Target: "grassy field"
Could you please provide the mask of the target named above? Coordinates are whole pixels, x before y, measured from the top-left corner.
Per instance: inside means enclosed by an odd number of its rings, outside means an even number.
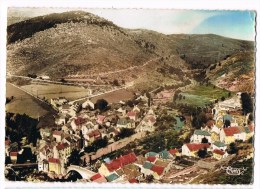
[[[134,95],[133,94],[131,91],[124,89],[120,89],[122,90],[119,90],[106,94],[95,97],[91,99],[93,103],[94,102],[95,103],[98,99],[102,99],[102,98],[106,100],[110,103],[116,103],[122,100],[127,100],[132,99]]]
[[[40,83],[42,84],[35,84],[25,85],[20,88],[22,88],[31,93],[37,96],[37,95],[41,98],[45,97],[49,102],[51,98],[64,97],[68,99],[69,100],[73,100],[87,96],[89,90],[83,87],[73,86],[64,85],[52,84],[44,84]]]
[[[222,97],[228,98],[229,93],[230,92],[224,89],[221,89],[212,85],[207,85],[209,86],[203,85],[198,85],[200,86],[196,86],[188,90],[181,93],[182,96],[185,96],[185,99],[182,98],[181,100],[177,99],[176,102],[178,103],[191,105],[198,106],[203,106],[211,101],[215,99],[219,99]]]
[[[14,96],[14,100],[13,100],[9,103],[6,106],[6,111],[14,113],[25,114],[26,114],[34,118],[37,118],[38,116],[42,116],[47,114],[48,112],[47,110],[43,108],[40,104],[40,102],[33,97],[29,95],[21,90],[15,87],[9,83],[7,83],[6,86],[6,97],[9,97]]]

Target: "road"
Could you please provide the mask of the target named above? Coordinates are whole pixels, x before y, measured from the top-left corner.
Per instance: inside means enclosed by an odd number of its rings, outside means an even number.
[[[119,70],[106,72],[104,73],[92,74],[87,75],[90,77],[92,77],[103,76],[112,74],[119,73],[132,70],[136,68],[139,68],[144,67],[150,63],[152,62],[160,59],[160,57],[156,58],[150,60],[146,62],[142,65],[129,67],[129,68]],[[85,75],[84,77],[86,77]]]

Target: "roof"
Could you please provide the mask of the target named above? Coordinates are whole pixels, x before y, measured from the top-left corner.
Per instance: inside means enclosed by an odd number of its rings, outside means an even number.
[[[60,163],[60,160],[56,158],[50,158],[48,159],[49,163]]]
[[[10,156],[17,156],[18,154],[18,152],[10,152]]]
[[[137,179],[133,178],[128,181],[131,183],[139,183],[139,181]]]
[[[74,120],[76,125],[80,125],[86,122],[87,120],[81,117],[78,117]]]
[[[92,181],[94,181],[102,177],[103,176],[99,173],[98,173],[94,175],[89,179]]]
[[[115,180],[120,177],[116,174],[114,173],[112,173],[112,174],[106,177],[106,179],[110,182]]]
[[[56,146],[57,150],[62,150],[70,146],[66,143],[61,143],[63,144],[60,144]]]
[[[170,154],[174,155],[179,152],[178,151],[175,147],[175,149],[170,149],[169,152]]]
[[[223,143],[219,141],[215,141],[213,144],[218,147],[224,147],[227,146]]]
[[[210,133],[205,130],[195,130],[194,133],[196,135],[209,136],[211,136]]]
[[[217,149],[216,149],[212,152],[220,155],[224,155],[226,153],[224,151]]]
[[[54,132],[53,130],[53,135],[57,135],[61,136],[62,135],[62,131],[59,131],[55,130]]]
[[[164,167],[164,168],[168,166],[171,162],[170,160],[162,160],[158,159],[155,163],[155,165],[159,166],[160,167]]]
[[[155,165],[153,166],[152,166],[151,170],[155,172],[159,175],[163,175],[162,174],[164,171],[164,167],[160,167],[160,166]]]
[[[149,152],[145,154],[145,157],[153,156],[157,156],[158,154],[154,152]]]
[[[127,116],[130,116],[128,117],[132,116],[136,116],[136,112],[132,111],[131,111],[127,113]]]
[[[229,128],[225,128],[223,129],[226,136],[233,136],[235,134],[241,133],[240,129],[237,127],[227,127]]]
[[[99,115],[97,117],[97,122],[102,123],[103,123],[103,122],[106,117],[107,116]]]
[[[223,120],[227,120],[231,121],[232,120],[232,116],[228,114],[227,114],[223,116]]]
[[[145,169],[151,169],[153,165],[153,164],[147,161],[146,161],[143,166]]]
[[[150,156],[146,159],[150,162],[154,162],[156,159],[156,157],[154,156]]]
[[[249,128],[251,132],[254,132],[254,124],[251,124],[247,127]]]
[[[200,149],[204,148],[208,148],[211,146],[207,143],[190,143],[186,144],[186,145],[190,151],[198,151]]]
[[[170,155],[170,153],[166,150],[164,150],[159,153],[159,154],[162,159],[168,159]]]
[[[99,130],[95,130],[88,134],[89,137],[93,137],[97,138],[101,136],[101,134]]]
[[[114,171],[128,164],[135,162],[137,160],[136,156],[133,152],[131,153],[130,153],[126,155],[125,155],[113,160],[109,163],[105,163],[105,165],[110,172]]]

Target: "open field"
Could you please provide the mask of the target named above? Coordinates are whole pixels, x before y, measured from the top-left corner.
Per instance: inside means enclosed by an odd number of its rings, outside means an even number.
[[[181,100],[176,100],[177,103],[192,105],[197,106],[203,106],[211,101],[215,99],[219,99],[222,97],[228,98],[229,93],[230,92],[224,89],[221,89],[212,85],[207,85],[209,86],[203,85],[198,85],[200,86],[196,86],[181,93],[182,96],[185,96],[185,99],[182,98]]]
[[[87,96],[89,90],[83,87],[73,86],[64,85],[52,84],[42,84],[44,83],[39,84],[35,84],[31,83],[33,84],[21,86],[21,88],[35,95],[35,96],[39,96],[40,98],[44,98],[43,97],[49,101],[50,101],[51,98],[64,97],[68,99],[69,100],[75,100],[75,99]]]
[[[133,93],[131,91],[124,89],[120,89],[122,90],[119,90],[109,93],[95,97],[91,99],[93,103],[94,102],[95,103],[98,99],[102,99],[102,98],[106,100],[110,103],[114,103],[118,102],[122,100],[128,100],[134,97]]]
[[[47,110],[43,108],[40,104],[42,102],[39,102],[33,97],[24,92],[18,88],[17,88],[9,83],[7,83],[6,86],[6,97],[9,97],[14,96],[14,100],[13,100],[9,103],[6,106],[6,111],[14,113],[25,114],[26,114],[34,118],[37,118],[38,116],[42,116],[47,114],[48,112]]]

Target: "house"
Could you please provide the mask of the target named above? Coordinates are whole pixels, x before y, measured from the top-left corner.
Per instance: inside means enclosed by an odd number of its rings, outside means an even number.
[[[139,110],[141,109],[137,107],[139,106],[135,105],[132,110],[134,112],[138,114],[138,112],[139,114],[141,110]]]
[[[56,142],[61,142],[62,141],[62,137],[63,135],[62,131],[58,131],[57,130],[53,131],[52,135]]]
[[[99,183],[106,183],[107,181],[105,177],[99,173],[98,173],[94,175],[90,178],[91,181]]]
[[[197,152],[201,149],[207,148],[207,150],[210,146],[210,144],[206,143],[187,143],[189,144],[184,144],[182,147],[182,155],[194,157],[197,157]]]
[[[171,149],[168,151],[172,156],[173,157],[180,156],[180,154],[178,150],[179,149],[174,148],[176,149]]]
[[[156,117],[153,115],[147,115],[141,122],[136,129],[137,132],[145,132],[143,131],[153,132],[155,130],[154,125],[156,122]]]
[[[131,111],[127,113],[127,117],[128,116],[130,120],[132,120],[136,121],[137,117],[137,113],[133,111]]]
[[[54,158],[50,158],[48,159],[49,165],[49,172],[53,172],[57,174],[61,174],[61,164],[59,159]]]
[[[154,172],[150,169],[152,168],[154,164],[148,161],[145,161],[142,167],[141,166],[141,171],[144,175],[145,176],[154,174],[152,173]]]
[[[120,128],[134,128],[135,126],[134,122],[132,121],[134,120],[130,120],[125,118],[120,118],[117,123],[117,127]]]
[[[41,162],[44,160],[46,160],[53,157],[54,156],[53,151],[52,152],[53,147],[49,145],[45,145],[41,148],[40,148],[37,158],[38,161]]]
[[[12,151],[11,153],[10,151],[10,157],[11,161],[15,164],[17,162],[18,152],[16,152]]]
[[[42,138],[50,137],[51,136],[51,132],[50,128],[46,128],[48,127],[44,128],[41,128],[40,130],[40,134]]]
[[[38,163],[38,171],[49,172],[49,164],[48,160],[45,159],[39,162]]]
[[[234,140],[243,140],[243,142],[246,138],[246,133],[244,132],[240,132],[242,131],[238,128],[240,127],[230,127],[226,128],[223,128],[220,133],[220,141],[226,144],[230,144],[231,143],[236,141]]]
[[[168,152],[170,151],[164,150],[160,152],[159,153],[159,158],[164,159],[173,159],[173,157],[171,153]]]
[[[109,182],[114,182],[120,177],[115,173],[113,173],[111,174],[107,176],[106,175],[106,180]]]
[[[103,125],[104,123],[104,121],[106,117],[107,116],[99,115],[97,117],[97,122],[99,125]]]
[[[169,161],[163,161],[159,159],[158,159],[153,166],[152,165],[151,171],[153,171],[153,174],[151,174],[155,177],[154,178],[158,180],[162,178],[170,169],[172,165],[172,162],[168,160]]]
[[[126,155],[125,155],[113,160],[109,163],[102,163],[99,169],[98,170],[99,173],[107,177],[107,176],[111,175],[111,173],[119,169],[124,167],[126,165],[134,163],[137,159],[134,153],[130,153]]]
[[[83,125],[87,122],[87,119],[85,118],[79,117],[75,117],[77,118],[73,118],[71,122],[71,126],[74,131],[79,130],[80,130]]]
[[[154,156],[149,156],[148,158],[147,156],[147,161],[148,161],[152,163],[153,163],[158,159]]]
[[[219,141],[220,139],[219,134],[215,132],[211,132],[211,142]]]
[[[96,109],[95,108],[93,101],[92,103],[89,99],[82,104],[82,108],[87,109],[85,108],[90,108],[92,110]]]
[[[225,143],[219,141],[215,141],[212,145],[212,150],[215,151],[213,150],[218,149],[224,151],[228,148],[227,147]]]
[[[59,107],[68,102],[68,100],[64,97],[57,97],[59,98],[55,98],[51,99],[50,103],[53,107],[54,109],[59,110]]]
[[[86,139],[91,143],[98,139],[101,139],[102,137],[102,136],[99,130],[95,130],[91,132],[86,135]]]
[[[228,153],[224,151],[219,149],[215,149],[214,151],[213,149],[213,157],[218,160],[220,160],[227,157],[228,155]]]
[[[131,164],[127,164],[129,165],[125,165],[122,169],[124,174],[127,179],[128,180],[135,179],[140,180],[142,177],[143,176],[141,172],[141,167],[140,169],[137,165]]]
[[[208,140],[208,143],[211,143],[211,134],[205,130],[195,130],[193,135],[191,137],[190,141],[194,143],[202,143],[202,139],[205,138]]]
[[[71,153],[71,149],[68,143],[60,143],[62,144],[58,144],[56,147],[59,153],[59,158],[61,159],[66,160],[66,159]]]
[[[68,121],[70,117],[68,114],[65,114],[59,113],[55,119],[55,124],[58,125],[65,125]]]

